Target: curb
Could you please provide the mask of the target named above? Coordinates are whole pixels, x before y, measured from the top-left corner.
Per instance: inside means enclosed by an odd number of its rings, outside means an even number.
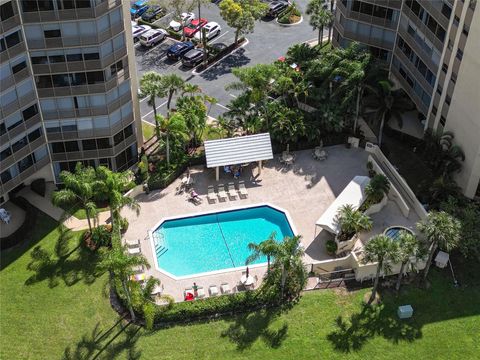
[[[302,23],[304,19],[302,14],[302,17],[301,15],[300,19],[298,22],[291,24],[282,24],[278,22],[278,18],[275,19],[276,23],[283,27],[290,27],[298,25]]]
[[[249,42],[250,41],[246,38],[245,37],[245,42],[240,46],[235,49],[231,52],[222,57],[211,64],[206,68],[200,72],[197,72],[195,68],[192,72],[192,75],[200,75],[207,71],[212,67],[229,56],[233,54],[240,49],[246,46]]]

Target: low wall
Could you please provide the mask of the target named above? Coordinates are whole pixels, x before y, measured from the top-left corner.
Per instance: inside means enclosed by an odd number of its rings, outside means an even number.
[[[338,268],[350,269],[353,268],[352,255],[350,254],[347,256],[342,258],[330,259],[326,260],[318,261],[311,263],[311,269],[310,269],[313,273],[318,274],[326,273],[338,270]]]
[[[137,185],[126,193],[123,195],[129,197],[134,198],[139,195],[143,193],[143,185]]]
[[[389,198],[396,202],[405,217],[409,217],[410,208],[397,189],[394,184],[390,181],[391,184],[390,189],[388,195]],[[380,166],[373,157],[372,155],[369,155],[368,161],[370,161],[373,165],[373,170],[378,173],[385,175],[388,178],[390,178],[382,169]]]

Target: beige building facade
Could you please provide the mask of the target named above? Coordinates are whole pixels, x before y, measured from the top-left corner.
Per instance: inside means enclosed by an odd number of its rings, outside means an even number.
[[[73,170],[77,162],[93,166],[104,165],[119,171],[129,168],[137,162],[137,153],[142,141],[141,126],[136,87],[136,76],[128,1],[115,0],[0,0],[0,202],[7,201],[9,192],[40,177],[58,182],[61,170]]]
[[[458,184],[462,187],[465,195],[471,198],[479,195],[480,165],[480,93],[476,84],[480,83],[480,17],[477,0],[337,0],[332,43],[337,46],[346,46],[352,41],[357,41],[370,48],[374,55],[388,64],[392,80],[403,88],[416,105],[419,115],[415,125],[421,132],[427,129],[454,131],[456,143],[461,146],[466,156],[462,171],[457,177]]]

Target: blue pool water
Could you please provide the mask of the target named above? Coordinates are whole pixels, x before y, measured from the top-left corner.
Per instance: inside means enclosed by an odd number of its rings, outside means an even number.
[[[293,236],[293,232],[285,214],[280,211],[268,206],[250,208],[164,221],[153,233],[159,267],[176,276],[183,276],[237,267],[245,266],[245,261],[251,253],[247,247],[250,242],[259,243],[267,238],[274,230],[277,234],[276,238],[279,242],[286,236]],[[259,258],[255,263],[261,263],[266,262],[266,258]]]

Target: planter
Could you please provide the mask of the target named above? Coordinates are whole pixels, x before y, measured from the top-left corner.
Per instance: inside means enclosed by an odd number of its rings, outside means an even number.
[[[384,196],[380,202],[375,204],[373,204],[366,210],[364,212],[365,215],[371,215],[380,212],[387,203],[388,201],[388,197],[386,196]]]
[[[298,21],[291,23],[280,23],[277,17],[275,20],[279,25],[285,27],[294,26],[298,25],[303,22],[303,16],[300,16],[298,20]]]
[[[346,251],[350,251],[354,246],[358,239],[359,238],[355,235],[351,237],[351,239],[344,241],[339,240],[338,236],[335,237],[335,243],[337,244],[337,248],[336,253],[337,255],[341,253]]]

